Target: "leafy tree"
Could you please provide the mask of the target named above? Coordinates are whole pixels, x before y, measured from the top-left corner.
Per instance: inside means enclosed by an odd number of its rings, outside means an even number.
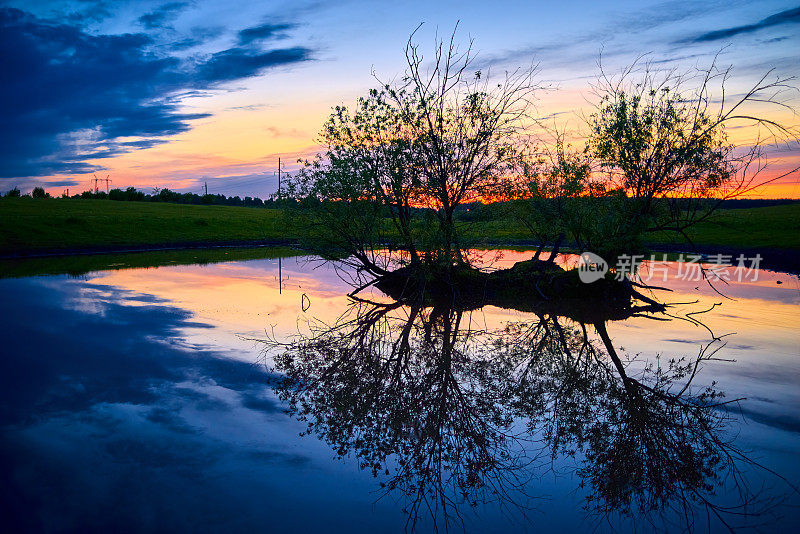
[[[156,200],[164,202],[180,202],[180,194],[176,192],[172,191],[167,188],[164,188],[159,190],[158,194],[154,196]]]
[[[18,198],[22,195],[21,194],[20,190],[16,187],[14,187],[6,193],[6,197]]]
[[[582,249],[598,253],[613,264],[620,255],[642,253],[649,233],[660,232],[675,235],[691,244],[689,228],[707,218],[725,201],[743,195],[766,182],[760,177],[767,166],[764,150],[771,143],[795,139],[797,133],[766,117],[764,105],[785,106],[788,79],[764,77],[745,93],[731,100],[724,91],[731,70],[720,70],[714,65],[693,75],[652,70],[649,65],[633,64],[614,79],[602,74],[595,88],[600,101],[588,120],[589,131],[584,152],[577,152],[564,142],[565,134],[557,132],[550,149],[540,149],[537,159],[527,161],[516,191],[516,214],[542,244],[556,247],[565,236]],[[756,139],[745,146],[732,142],[727,133],[733,124],[755,126]]]
[[[32,191],[31,197],[35,198],[48,198],[49,196],[42,187],[35,187]]]
[[[518,190],[510,192],[511,197],[516,197],[512,212],[540,243],[534,258],[538,259],[545,247],[552,244],[553,248],[548,261],[553,261],[564,238],[568,235],[573,239],[579,234],[584,223],[585,205],[585,196],[598,185],[591,181],[591,167],[584,156],[570,151],[570,146],[565,143],[563,134],[558,134],[555,140],[555,147],[553,151],[544,150],[533,162],[528,161],[523,166],[521,186]]]
[[[714,64],[693,73],[660,72],[645,64],[639,73],[635,63],[615,79],[602,74],[596,89],[602,97],[595,111],[589,119],[590,135],[586,150],[606,179],[606,189],[622,191],[628,199],[622,212],[630,232],[629,241],[635,241],[642,232],[675,232],[691,243],[687,230],[710,215],[724,200],[738,197],[765,183],[761,176],[767,165],[765,149],[769,144],[788,140],[796,142],[796,132],[768,118],[766,106],[787,107],[785,93],[791,89],[788,78],[772,77],[771,71],[741,95],[730,97],[726,87],[732,69],[720,69]],[[753,127],[756,135],[749,145],[734,143],[727,134],[732,125]]]
[[[110,200],[123,201],[143,201],[145,198],[144,192],[138,191],[133,187],[129,187],[124,190],[118,189],[112,189],[109,193],[108,197]]]
[[[300,206],[313,213],[308,222],[314,231],[314,239],[325,247],[331,257],[354,256],[359,267],[374,275],[385,274],[386,260],[373,252],[382,245],[405,249],[412,264],[419,263],[418,240],[412,229],[412,219],[415,213],[412,205],[421,193],[420,177],[415,164],[414,141],[398,112],[386,99],[384,93],[373,89],[367,97],[360,98],[353,112],[342,106],[337,107],[324,126],[320,138],[328,146],[325,154],[306,164],[289,186],[290,195],[305,199]],[[383,222],[388,217],[393,231]]]

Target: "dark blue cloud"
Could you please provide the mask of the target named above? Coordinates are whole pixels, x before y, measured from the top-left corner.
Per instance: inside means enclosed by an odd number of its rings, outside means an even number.
[[[166,22],[170,21],[176,17],[178,13],[188,6],[189,2],[179,1],[167,3],[148,13],[144,14],[138,18],[138,22],[147,29],[155,29],[164,27]]]
[[[70,20],[77,22],[84,23],[99,22],[111,17],[114,9],[113,0],[81,0],[71,13],[70,11],[69,16]]]
[[[692,42],[697,43],[714,41],[728,39],[741,34],[751,33],[762,29],[784,24],[795,24],[800,23],[800,7],[783,11],[765,18],[758,22],[751,24],[732,27],[708,32],[698,36],[685,39],[680,41],[681,43]]]
[[[196,27],[191,29],[189,36],[176,40],[172,41],[168,46],[169,49],[175,51],[186,50],[203,44],[222,35],[224,28],[217,26],[215,27]]]
[[[270,415],[282,412],[282,407],[274,400],[263,395],[254,394],[253,392],[242,393],[242,405],[249,409],[262,412],[269,415]]]
[[[218,84],[258,75],[269,68],[309,60],[312,51],[301,47],[264,51],[255,47],[238,47],[189,60],[153,52],[157,47],[152,37],[145,34],[98,35],[89,33],[79,26],[42,19],[17,9],[0,8],[0,57],[4,58],[0,87],[0,112],[3,118],[0,129],[0,178],[91,172],[100,169],[86,160],[112,157],[119,154],[156,145],[166,138],[188,130],[193,120],[209,116],[205,113],[180,112],[181,96],[213,88]],[[178,9],[178,2],[163,5],[160,13],[171,13]],[[201,32],[191,38],[198,40],[215,33]]]
[[[266,23],[259,26],[244,29],[239,32],[239,44],[244,45],[258,41],[270,39],[283,36],[285,32],[296,27],[293,24],[281,23],[276,24]]]
[[[92,36],[74,26],[45,22],[19,10],[1,9],[0,14],[0,54],[4,59],[4,79],[0,87],[0,106],[4,119],[0,134],[0,156],[3,162],[0,177],[15,177],[57,173],[86,172],[96,169],[84,161],[89,158],[109,157],[138,147],[114,142],[120,136],[164,136],[179,133],[189,128],[189,121],[206,115],[178,113],[178,105],[159,98],[180,86],[180,81],[175,74],[179,65],[176,59],[150,56],[144,48],[151,43],[147,36],[133,34]]]
[[[293,47],[293,48],[274,50],[263,52],[247,48],[233,48],[213,54],[206,62],[198,66],[197,71],[198,76],[205,81],[214,82],[226,81],[249,77],[266,68],[282,65],[302,62],[310,59],[310,50],[302,47]]]
[[[72,24],[86,26],[103,21],[113,16],[120,6],[120,2],[112,0],[38,0],[34,2],[26,2],[30,9],[40,15],[56,20],[66,21]],[[17,6],[25,5],[25,2],[15,2]],[[12,2],[0,2],[10,4]]]

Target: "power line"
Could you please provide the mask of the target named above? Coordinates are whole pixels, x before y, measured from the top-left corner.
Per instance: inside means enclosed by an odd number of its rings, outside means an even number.
[[[109,191],[109,185],[111,181],[108,174],[105,178],[99,178],[93,174],[93,179],[91,180],[93,183],[93,189],[95,194],[99,193],[99,183],[104,181],[106,185],[107,193],[108,195]]]

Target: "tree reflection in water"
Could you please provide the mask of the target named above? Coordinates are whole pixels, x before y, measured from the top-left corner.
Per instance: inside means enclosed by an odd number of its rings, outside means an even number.
[[[385,303],[356,300],[334,325],[313,324],[310,332],[285,342],[267,341],[267,350],[274,353],[275,369],[285,376],[276,388],[292,416],[307,423],[309,432],[329,443],[340,457],[353,456],[378,479],[385,494],[398,493],[407,501],[408,528],[427,515],[440,529],[463,523],[463,509],[493,501],[514,518],[536,504],[536,478],[565,460],[572,465],[588,496],[584,507],[598,521],[624,516],[662,528],[691,527],[699,520],[712,520],[733,529],[742,518],[761,513],[771,502],[747,486],[741,467],[757,465],[729,440],[730,404],[714,386],[698,387],[692,384],[704,362],[713,359],[720,340],[714,340],[691,359],[640,362],[616,352],[605,329],[606,317],[577,320],[540,308],[527,320],[508,323],[501,329],[476,329],[469,310],[414,299]],[[646,309],[629,309],[625,315],[642,314]]]

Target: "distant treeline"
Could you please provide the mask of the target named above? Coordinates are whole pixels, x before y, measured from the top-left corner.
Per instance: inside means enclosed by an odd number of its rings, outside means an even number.
[[[131,187],[124,189],[112,189],[109,193],[87,191],[67,197],[65,194],[57,198],[82,199],[96,199],[120,201],[151,202],[164,202],[181,204],[218,205],[254,207],[276,207],[280,202],[271,198],[264,200],[260,198],[247,196],[243,198],[236,196],[229,197],[221,194],[210,194],[200,195],[193,193],[179,193],[166,188],[153,190],[151,195]],[[460,220],[488,220],[498,217],[498,211],[502,211],[507,203],[501,202],[485,204],[475,203],[461,205],[457,210]],[[729,199],[721,202],[717,209],[739,209],[774,206],[798,203],[800,199]],[[5,197],[16,197],[29,196],[35,198],[52,198],[42,187],[36,187],[30,194],[22,195],[18,187],[6,192]],[[314,200],[305,199],[299,203],[300,205]],[[294,200],[285,198],[283,202]]]
[[[68,199],[95,199],[119,201],[148,202],[163,202],[183,204],[239,206],[250,207],[270,207],[276,202],[272,199],[262,200],[261,198],[246,196],[242,198],[238,196],[229,197],[221,194],[210,194],[200,195],[193,193],[179,193],[166,188],[154,190],[152,194],[147,194],[132,187],[124,189],[113,189],[107,193],[102,191],[98,192],[88,191],[70,196],[63,195],[57,198]],[[21,195],[19,189],[15,188],[6,193],[5,197],[13,197],[30,196],[34,198],[51,198],[50,194],[45,192],[43,188],[37,187],[28,195]]]
[[[719,207],[721,209],[754,208],[799,203],[800,199],[729,199],[723,201]]]
[[[464,204],[456,208],[456,215],[460,221],[489,221],[501,218],[509,211],[510,206],[510,202],[498,202],[487,204],[475,202],[476,203]],[[740,209],[766,207],[790,204],[800,203],[800,199],[729,199],[721,201],[715,209]],[[709,205],[715,204],[718,201],[712,200],[708,200]]]

